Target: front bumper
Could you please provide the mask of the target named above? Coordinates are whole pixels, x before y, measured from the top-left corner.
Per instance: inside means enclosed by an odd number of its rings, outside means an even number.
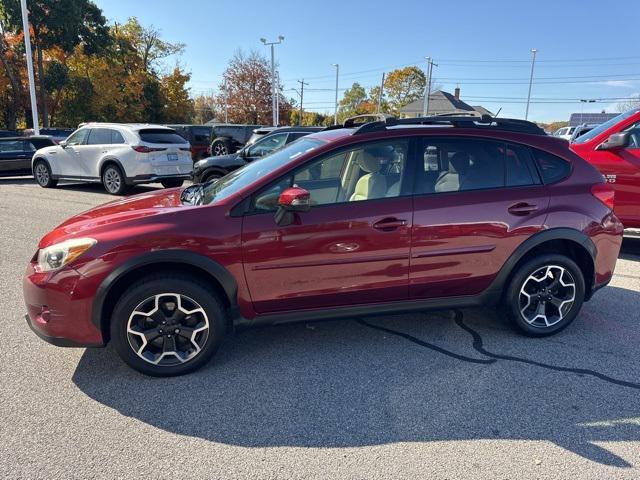
[[[27,324],[42,339],[57,346],[92,347],[104,345],[102,332],[91,322],[92,299],[95,294],[79,272],[70,268],[64,268],[60,271],[44,273],[35,271],[33,264],[29,264],[23,280],[23,292],[27,313]]]

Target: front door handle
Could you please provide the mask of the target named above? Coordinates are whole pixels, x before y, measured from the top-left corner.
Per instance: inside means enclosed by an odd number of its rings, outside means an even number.
[[[407,221],[403,219],[399,219],[394,217],[388,217],[383,219],[376,222],[372,225],[375,229],[383,231],[392,231],[400,227],[407,225]]]
[[[525,202],[520,202],[510,206],[508,209],[508,212],[514,215],[520,216],[524,216],[532,213],[538,209],[537,205],[530,204]]]

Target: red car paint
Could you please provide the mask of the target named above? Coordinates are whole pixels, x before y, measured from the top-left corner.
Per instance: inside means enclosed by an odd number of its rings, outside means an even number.
[[[634,128],[640,131],[640,109],[636,109],[624,118],[626,114],[620,115],[619,120],[613,119],[610,126],[588,140],[582,142],[580,137],[569,147],[577,154],[597,168],[615,188],[615,203],[614,212],[626,228],[640,228],[640,144],[634,143],[628,147],[610,150],[598,149],[611,135]]]
[[[292,169],[331,150],[350,144],[396,137],[408,138],[445,135],[440,128],[400,128],[354,136],[349,129],[328,131],[310,136],[324,143],[318,148],[293,160],[219,202],[198,206],[182,205],[179,189],[160,190],[117,200],[70,218],[44,237],[37,247],[43,248],[70,238],[91,237],[98,241],[86,253],[58,271],[37,273],[35,255],[24,276],[24,294],[31,326],[44,337],[67,340],[78,345],[101,345],[107,341],[101,322],[108,322],[108,304],[97,310],[96,300],[109,286],[110,276],[129,263],[152,252],[185,252],[216,261],[233,279],[238,288],[228,303],[237,305],[238,315],[250,324],[275,313],[319,311],[328,308],[442,297],[465,298],[487,291],[511,255],[535,234],[561,228],[589,238],[596,247],[592,290],[610,281],[621,243],[622,226],[610,209],[590,192],[592,185],[603,181],[596,171],[568,150],[566,142],[552,138],[518,133],[457,128],[445,129],[448,138],[490,138],[536,147],[559,156],[572,163],[571,175],[556,184],[432,195],[412,195],[323,206],[298,214],[298,221],[284,228],[275,224],[272,214],[234,216],[231,211],[250,195]],[[175,268],[174,259],[159,266]],[[523,205],[533,211],[522,214]],[[188,265],[195,272],[199,265]]]

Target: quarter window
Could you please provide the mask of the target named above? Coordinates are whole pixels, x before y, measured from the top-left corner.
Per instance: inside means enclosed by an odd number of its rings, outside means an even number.
[[[570,166],[568,162],[556,156],[543,151],[534,149],[533,151],[536,162],[540,171],[540,173],[545,184],[554,183],[563,179],[570,173]]]

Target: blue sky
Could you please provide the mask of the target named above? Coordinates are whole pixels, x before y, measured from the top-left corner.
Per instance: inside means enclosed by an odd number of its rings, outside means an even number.
[[[640,94],[640,41],[637,35],[640,16],[640,0],[600,1],[477,1],[465,0],[437,2],[399,0],[389,1],[274,1],[184,0],[180,2],[165,0],[95,0],[110,21],[124,22],[130,16],[136,16],[142,24],[158,27],[166,40],[186,43],[186,50],[179,59],[168,59],[168,67],[178,62],[192,73],[191,94],[216,92],[227,63],[236,50],[270,52],[258,41],[262,36],[271,40],[282,34],[286,39],[275,51],[286,90],[297,86],[296,80],[304,78],[310,85],[305,88],[305,105],[317,111],[333,111],[334,63],[340,63],[340,88],[346,88],[356,81],[367,88],[379,84],[382,72],[413,63],[425,69],[425,57],[431,55],[439,66],[434,69],[434,82],[450,92],[459,84],[462,99],[473,105],[482,105],[495,112],[502,107],[501,116],[524,117],[532,47],[538,49],[529,118],[541,121],[566,120],[571,112],[581,112],[580,98],[598,99],[597,103],[584,105],[584,111],[615,111],[617,99]],[[286,91],[287,96],[296,97],[296,92]]]

